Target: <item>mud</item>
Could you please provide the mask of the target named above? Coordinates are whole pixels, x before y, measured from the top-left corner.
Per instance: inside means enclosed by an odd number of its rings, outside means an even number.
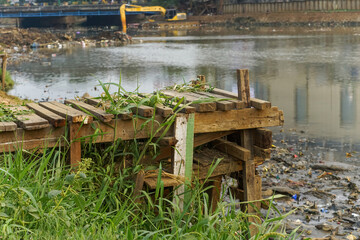
[[[360,213],[359,190],[360,178],[358,174],[359,167],[351,163],[356,163],[360,156],[358,152],[344,152],[335,148],[325,148],[316,144],[315,140],[309,139],[300,135],[294,134],[291,141],[281,139],[283,135],[279,135],[275,137],[271,159],[257,168],[263,179],[263,197],[269,197],[276,194],[280,194],[285,197],[275,200],[275,205],[281,213],[285,214],[291,211],[295,211],[287,219],[285,223],[286,230],[290,232],[296,229],[302,238],[343,239],[357,239],[360,235]]]

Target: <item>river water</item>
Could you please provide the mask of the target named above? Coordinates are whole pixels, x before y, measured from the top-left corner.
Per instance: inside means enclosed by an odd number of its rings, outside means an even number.
[[[97,48],[80,48],[63,50],[41,62],[30,62],[10,67],[16,82],[15,88],[9,93],[24,98],[39,100],[51,99],[60,100],[82,95],[86,92],[93,96],[98,96],[101,92],[98,81],[118,83],[121,77],[122,86],[129,91],[133,91],[138,87],[140,92],[151,92],[169,85],[193,79],[199,74],[205,75],[208,82],[214,86],[236,92],[236,68],[246,68],[250,69],[251,94],[256,97],[270,101],[285,112],[285,129],[291,129],[307,137],[314,137],[319,142],[324,141],[336,145],[349,146],[350,150],[360,149],[360,104],[359,89],[360,53],[360,29],[348,29],[337,31],[328,29],[283,31],[267,29],[266,31],[191,32],[175,32],[166,36],[138,36],[142,43],[119,47]]]

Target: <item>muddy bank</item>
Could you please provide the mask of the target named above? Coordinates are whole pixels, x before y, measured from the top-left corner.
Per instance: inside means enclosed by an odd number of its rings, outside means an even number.
[[[79,31],[73,31],[61,32],[51,29],[32,29],[10,28],[0,28],[0,52],[5,52],[11,56],[8,58],[9,64],[16,64],[25,61],[36,61],[47,57],[52,54],[51,49],[58,49],[74,47],[101,46],[120,45],[132,43],[132,38],[129,36],[118,31],[95,31],[91,36],[86,36]],[[40,53],[36,50],[40,48],[48,49],[50,50]]]
[[[234,14],[207,16],[190,16],[188,20],[195,21],[199,21],[201,25],[226,26],[234,25],[245,26],[317,26],[321,27],[326,26],[360,26],[360,17],[359,12],[287,12],[275,13],[269,12],[267,13],[256,13],[238,14]]]
[[[290,211],[295,211],[289,216],[285,225],[288,231],[298,228],[298,232],[305,238],[310,237],[315,237],[325,239],[357,239],[360,235],[360,208],[359,195],[360,179],[358,175],[359,167],[353,164],[359,160],[359,153],[342,151],[337,148],[325,148],[315,143],[315,141],[299,134],[292,134],[291,140],[282,140],[284,134],[278,134],[275,138],[271,159],[263,164],[258,169],[262,176],[263,180],[263,197],[268,197],[274,194],[282,194],[286,197],[275,201],[275,206],[284,214]]]

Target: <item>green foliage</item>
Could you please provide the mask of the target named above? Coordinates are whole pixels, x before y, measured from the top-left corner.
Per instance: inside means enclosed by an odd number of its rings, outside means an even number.
[[[12,106],[3,104],[0,103],[0,122],[9,122],[16,121],[16,116],[28,114],[33,112],[33,110],[18,110],[17,111],[16,106]]]
[[[14,84],[14,82],[11,76],[9,71],[6,71],[5,78],[5,91],[8,91],[13,88]],[[2,70],[0,67],[0,87],[1,89],[2,79]]]
[[[163,184],[159,184],[154,194],[142,192],[139,202],[135,202],[131,195],[133,188],[132,178],[136,172],[136,168],[125,168],[116,171],[116,164],[109,164],[109,158],[101,160],[108,163],[102,166],[92,159],[88,158],[84,159],[77,171],[72,172],[65,164],[66,153],[59,148],[53,148],[41,152],[26,153],[22,150],[12,154],[3,154],[0,165],[0,214],[1,236],[6,239],[140,239],[245,239],[249,233],[249,225],[248,219],[251,215],[237,210],[238,204],[232,199],[230,203],[220,203],[217,209],[212,213],[208,204],[207,188],[202,184],[196,182],[191,191],[191,201],[185,205],[183,212],[179,207],[179,198],[175,197],[174,202],[164,197],[164,189]],[[262,216],[263,220],[257,224],[258,233],[250,238],[252,239],[296,239],[296,235],[287,235],[281,227],[281,221],[284,217],[278,214],[276,208],[272,205],[267,216]],[[104,152],[117,152],[112,146]],[[269,217],[272,211],[275,217]]]

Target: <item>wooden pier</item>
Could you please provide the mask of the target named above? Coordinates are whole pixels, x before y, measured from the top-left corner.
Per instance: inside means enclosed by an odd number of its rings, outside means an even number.
[[[81,160],[81,142],[103,143],[112,142],[117,139],[128,140],[153,138],[161,148],[156,156],[144,155],[139,162],[144,165],[166,159],[171,159],[171,168],[161,176],[165,187],[174,187],[186,183],[177,189],[178,193],[183,192],[185,187],[191,186],[191,181],[196,177],[201,180],[208,177],[212,180],[215,187],[211,190],[212,202],[214,207],[220,196],[221,182],[222,176],[227,175],[235,176],[240,184],[236,194],[244,201],[249,201],[261,199],[261,177],[256,174],[256,167],[270,157],[270,150],[272,142],[272,133],[264,127],[279,126],[284,123],[283,112],[276,107],[272,107],[270,102],[250,97],[249,76],[248,70],[237,70],[239,94],[204,86],[205,91],[195,92],[178,92],[174,90],[164,90],[160,92],[172,100],[168,105],[144,106],[130,106],[131,112],[114,115],[105,111],[109,104],[98,99],[90,98],[75,100],[66,100],[65,104],[57,102],[30,103],[18,108],[34,110],[27,114],[17,116],[15,122],[0,122],[0,152],[10,152],[19,149],[25,149],[48,148],[56,146],[70,146],[70,164],[75,168]],[[146,187],[152,189],[156,188],[157,174],[146,174],[140,170],[136,183],[136,192]],[[209,177],[207,173],[216,158],[223,158]],[[171,117],[175,119],[167,130],[161,129],[161,124]],[[197,81],[201,83],[205,81],[203,76],[199,76]],[[193,151],[197,146],[204,146],[201,150]],[[200,99],[208,99],[205,101],[197,101]],[[174,105],[178,107],[179,112],[175,109]],[[184,198],[186,202],[186,193]]]

